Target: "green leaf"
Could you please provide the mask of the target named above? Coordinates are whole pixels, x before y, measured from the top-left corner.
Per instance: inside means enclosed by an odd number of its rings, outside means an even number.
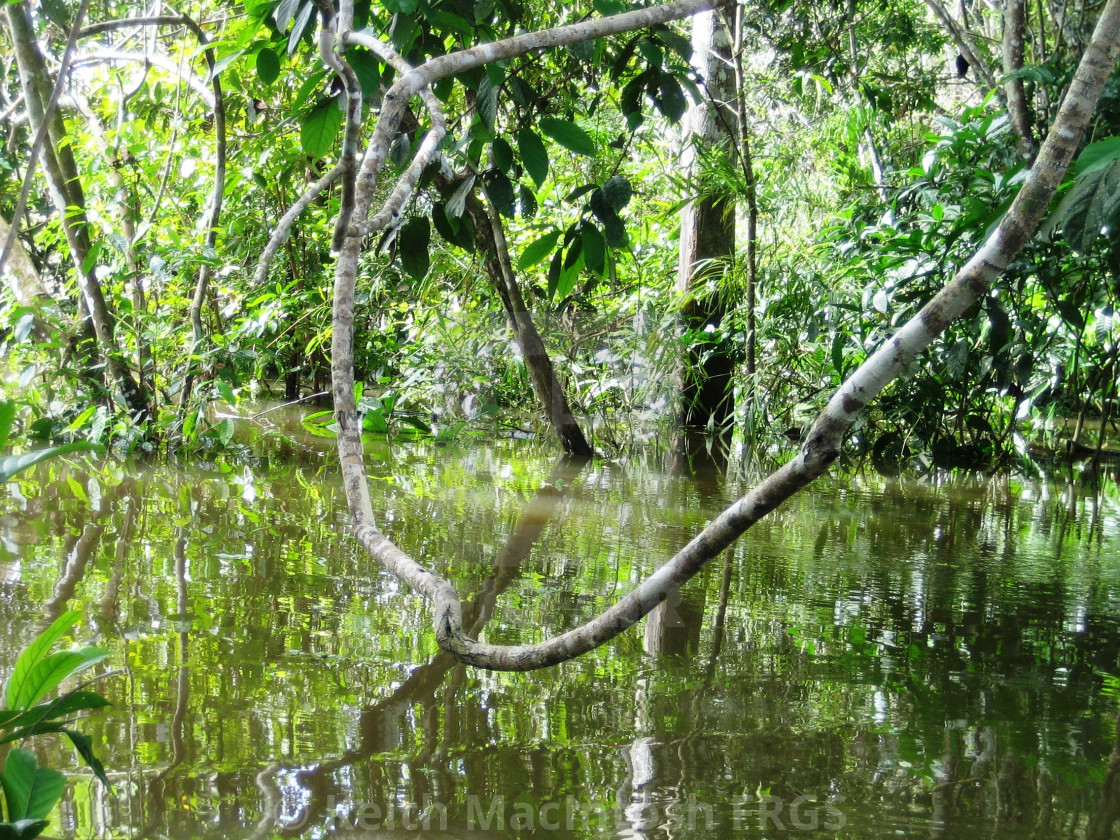
[[[81,611],[71,610],[60,616],[21,651],[6,684],[4,697],[6,706],[12,711],[22,711],[30,707],[40,698],[36,698],[23,706],[12,701],[22,693],[22,688],[31,672],[39,662],[43,660],[52,646],[77,624],[82,615]]]
[[[387,10],[394,14],[411,15],[418,9],[418,0],[386,0],[384,5]]]
[[[427,274],[430,264],[429,252],[430,238],[430,224],[428,218],[423,216],[417,216],[404,223],[398,235],[398,253],[401,259],[402,266],[408,275],[414,280],[420,280]]]
[[[64,31],[69,30],[71,15],[68,5],[64,0],[42,0],[40,6],[46,18]]]
[[[362,423],[364,431],[376,434],[384,434],[388,432],[388,424],[384,410],[380,405],[373,407],[364,414]]]
[[[584,221],[581,226],[580,237],[582,244],[586,267],[592,272],[601,275],[605,267],[605,241],[603,236],[596,226],[589,221]]]
[[[310,111],[303,121],[300,132],[301,148],[306,155],[316,159],[323,157],[330,151],[338,135],[344,121],[344,115],[334,99],[328,99],[320,103]]]
[[[294,52],[311,18],[312,14],[315,10],[313,0],[306,0],[305,4],[300,9],[293,23],[292,30],[289,36],[288,45],[287,49],[289,56]]]
[[[46,449],[37,449],[33,452],[25,452],[21,455],[6,455],[0,459],[0,482],[6,482],[23,470],[34,466],[42,461],[69,454],[69,452],[103,452],[106,448],[98,444],[89,444],[83,440],[70,444],[64,444],[60,446],[53,446]]]
[[[629,240],[622,220],[618,217],[614,216],[603,221],[603,230],[607,245],[612,248],[620,248],[625,246]]]
[[[553,257],[550,266],[548,274],[547,295],[549,301],[554,301],[563,268],[563,250],[558,250]]]
[[[566,262],[556,289],[556,296],[562,301],[572,293],[584,265],[584,254],[582,248],[572,248],[576,252],[574,259],[570,250]]]
[[[65,729],[64,732],[71,741],[76,750],[95,775],[110,791],[112,787],[106,776],[102,762],[93,754],[91,737],[73,730]]]
[[[844,371],[844,347],[846,337],[844,333],[838,331],[833,340],[830,353],[832,364],[838,376],[843,377]]]
[[[75,650],[57,651],[37,661],[17,677],[18,667],[9,681],[6,697],[7,705],[13,709],[26,709],[31,707],[69,677],[73,676],[104,660],[110,654],[106,650],[91,646],[85,646]]]
[[[530,244],[523,251],[518,261],[518,267],[520,271],[524,271],[540,263],[555,247],[560,235],[560,230],[554,230]]]
[[[535,217],[538,209],[538,205],[536,197],[532,190],[523,184],[519,184],[518,194],[519,196],[520,216],[527,220]]]
[[[1075,171],[1079,177],[1095,169],[1102,168],[1120,157],[1120,137],[1111,137],[1090,144],[1081,152],[1075,163]]]
[[[363,95],[367,99],[377,93],[382,75],[382,66],[376,57],[366,48],[351,47],[347,49],[346,58],[358,79]]]
[[[8,823],[0,823],[0,840],[32,840],[40,835],[49,824],[49,820],[28,820],[24,819]]]
[[[513,207],[515,198],[513,184],[505,174],[497,170],[490,170],[484,177],[484,186],[486,194],[490,201],[500,213],[508,218],[513,216]]]
[[[14,401],[0,401],[0,449],[7,445],[11,430],[17,411],[17,405]]]
[[[426,434],[431,434],[431,426],[419,417],[412,415],[405,415],[401,417],[402,422]]]
[[[35,755],[24,749],[13,749],[8,756],[4,767],[3,784],[9,820],[42,819],[48,816],[58,801],[65,787],[65,778],[63,774],[52,769],[37,766]]]
[[[494,139],[491,144],[494,165],[502,172],[507,175],[509,174],[513,164],[513,150],[509,143],[504,139],[499,137]]]
[[[585,131],[573,122],[555,117],[542,117],[539,122],[539,126],[544,133],[556,142],[573,152],[591,157],[595,157],[598,153],[593,140]]]
[[[630,181],[621,175],[614,175],[605,182],[601,188],[603,196],[609,205],[617,212],[625,208],[632,198],[633,190]]]
[[[542,140],[532,129],[524,128],[516,133],[515,138],[517,142],[523,166],[533,180],[538,189],[543,185],[547,177],[549,169],[549,159],[547,151]]]
[[[662,114],[673,123],[679,122],[687,109],[687,101],[680,85],[674,76],[666,72],[661,74],[659,85],[659,95],[655,98],[655,103]]]
[[[220,74],[231,64],[242,57],[246,52],[246,50],[238,50],[224,56],[216,62],[207,79],[211,80]]]
[[[275,51],[267,47],[262,49],[257,53],[256,60],[256,71],[259,79],[266,85],[270,85],[278,78],[281,68],[280,59]]]
[[[1041,233],[1044,238],[1052,238],[1057,231],[1061,231],[1061,238],[1074,248],[1087,253],[1102,235],[1102,231],[1107,228],[1110,236],[1115,236],[1115,229],[1120,220],[1120,158],[1113,158],[1093,165],[1077,178],[1043,227]]]

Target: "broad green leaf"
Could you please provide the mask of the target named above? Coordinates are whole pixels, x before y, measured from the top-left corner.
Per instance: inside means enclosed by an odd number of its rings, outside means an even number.
[[[326,78],[326,70],[313,73],[306,78],[297,91],[290,108],[294,111],[302,108],[310,97],[312,93],[322,86]]]
[[[494,139],[491,144],[492,153],[494,164],[500,171],[507,175],[509,174],[513,164],[513,150],[509,143],[503,138],[499,137]]]
[[[56,25],[65,32],[69,30],[71,16],[71,12],[65,0],[42,0],[40,6],[47,19]]]
[[[659,93],[655,100],[658,108],[663,115],[673,123],[679,122],[687,109],[687,101],[678,80],[671,74],[666,72],[661,74],[659,85]]]
[[[484,75],[477,88],[475,102],[476,111],[488,135],[493,135],[497,108],[497,101],[498,89],[493,83],[488,75]]]
[[[630,181],[622,175],[614,175],[605,182],[601,188],[603,196],[609,205],[617,212],[625,208],[632,198],[633,190]]]
[[[281,32],[286,32],[291,21],[299,5],[300,0],[281,0],[274,13],[274,18],[277,28]]]
[[[62,722],[56,721],[41,721],[35,724],[26,726],[21,725],[20,728],[14,730],[0,737],[0,744],[4,744],[12,742],[17,742],[32,736],[59,732],[63,730],[64,726]]]
[[[439,31],[453,33],[470,39],[474,34],[474,29],[466,19],[454,13],[440,9],[436,9],[427,14],[428,19]]]
[[[303,121],[300,133],[301,147],[305,154],[316,159],[323,157],[330,151],[338,135],[344,121],[344,115],[334,99],[328,99],[313,108]]]
[[[599,15],[605,17],[621,13],[631,8],[620,0],[593,0],[593,8]]]
[[[10,680],[6,697],[7,705],[13,709],[23,709],[30,708],[66,679],[77,674],[102,661],[109,655],[108,651],[92,646],[85,646],[76,650],[57,651],[35,662],[18,680]]]
[[[567,261],[557,285],[556,296],[559,300],[564,300],[571,294],[574,289],[584,265],[584,254],[581,247],[576,252],[575,258]]]
[[[275,51],[267,47],[262,49],[257,53],[256,60],[256,72],[260,81],[266,85],[271,85],[278,77],[281,70],[281,66],[279,58]]]
[[[48,654],[53,645],[75,626],[82,616],[81,610],[70,610],[60,616],[20,652],[5,688],[5,705],[12,711],[22,711],[31,707],[40,697],[34,698],[31,702],[24,704],[13,702],[16,697],[24,694],[23,687],[32,671]]]
[[[382,66],[376,57],[365,48],[349,47],[346,53],[346,58],[358,79],[364,97],[368,99],[378,92],[382,74]]]
[[[525,220],[533,219],[536,215],[538,208],[538,203],[535,195],[531,189],[523,184],[519,184],[518,194],[519,198],[520,216]]]
[[[628,241],[628,237],[622,220],[618,217],[614,216],[603,221],[603,230],[607,245],[612,248],[617,248],[624,247]]]
[[[845,368],[844,365],[844,357],[845,333],[838,331],[834,338],[831,346],[830,355],[833,366],[838,376],[843,376]]]
[[[1090,144],[1081,152],[1075,163],[1075,170],[1078,176],[1083,175],[1095,169],[1102,168],[1120,157],[1120,137],[1111,137]]]
[[[400,257],[402,266],[408,275],[414,280],[420,280],[427,274],[430,264],[429,252],[430,238],[430,226],[428,218],[423,216],[415,216],[403,225],[398,235],[398,253]]]
[[[412,415],[405,415],[401,418],[402,422],[426,434],[431,434],[431,426],[419,417]]]
[[[549,169],[549,159],[547,151],[540,137],[532,130],[528,128],[523,128],[516,133],[515,138],[517,142],[523,166],[536,185],[538,189],[543,185],[547,177]]]
[[[573,122],[555,117],[544,117],[538,122],[542,132],[561,145],[573,152],[591,157],[595,157],[598,153],[593,140],[585,131]]]
[[[471,253],[475,252],[473,224],[468,216],[454,217],[447,213],[446,206],[442,203],[438,203],[433,206],[432,215],[432,222],[437,232],[449,243],[457,246]]]
[[[43,819],[48,816],[61,796],[65,786],[65,778],[63,774],[55,770],[38,766],[34,754],[24,749],[13,749],[8,755],[4,769],[3,784],[9,820]]]
[[[513,208],[515,197],[512,181],[503,173],[496,170],[492,170],[484,176],[485,191],[490,201],[500,213],[508,218],[513,216]]]
[[[384,410],[380,405],[372,408],[363,415],[363,430],[375,434],[384,434],[388,432],[388,424]]]
[[[524,271],[540,263],[555,247],[560,235],[560,230],[554,230],[530,244],[523,251],[518,261],[519,270]]]
[[[586,267],[594,273],[601,275],[605,266],[605,241],[603,236],[596,226],[589,221],[585,221],[581,227],[580,234]]]
[[[0,449],[7,445],[11,430],[17,411],[17,405],[14,401],[0,401]]]

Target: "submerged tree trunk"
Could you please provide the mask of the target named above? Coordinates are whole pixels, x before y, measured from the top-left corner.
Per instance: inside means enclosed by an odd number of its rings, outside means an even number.
[[[484,256],[487,273],[499,294],[504,310],[525,363],[537,398],[566,454],[581,457],[591,457],[593,452],[572,412],[569,402],[541,337],[524,302],[512,265],[501,219],[492,204],[485,204],[473,194],[467,201],[466,209],[475,227],[475,241]]]
[[[685,427],[721,431],[730,424],[733,412],[732,381],[736,352],[725,325],[731,306],[726,290],[726,279],[735,251],[735,201],[728,195],[702,195],[687,206],[682,213],[677,287],[684,301],[682,315],[688,349],[681,384],[680,424]],[[698,164],[696,148],[733,147],[737,118],[735,77],[731,34],[715,12],[706,13],[693,19],[693,52],[708,98],[695,104],[685,116],[683,166],[695,168]]]

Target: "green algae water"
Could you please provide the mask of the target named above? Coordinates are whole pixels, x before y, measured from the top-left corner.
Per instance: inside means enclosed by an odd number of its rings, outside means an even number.
[[[113,674],[95,685],[114,705],[81,721],[115,786],[110,792],[92,781],[62,744],[40,743],[40,761],[70,772],[71,783],[48,832],[60,837],[201,838],[669,838],[1107,837],[1120,810],[1120,490],[1108,477],[1093,485],[991,479],[911,483],[863,477],[823,480],[763,521],[649,620],[574,663],[528,674],[498,674],[463,668],[437,652],[425,603],[359,553],[351,541],[329,441],[246,468],[114,467],[89,474],[54,464],[4,488],[0,509],[0,676],[35,632],[70,606],[85,612],[78,640],[108,647]],[[746,487],[743,483],[676,476],[648,458],[568,468],[529,443],[509,441],[478,448],[414,443],[370,447],[373,500],[383,528],[407,551],[457,582],[468,627],[492,643],[528,643],[568,630],[630,589]]]

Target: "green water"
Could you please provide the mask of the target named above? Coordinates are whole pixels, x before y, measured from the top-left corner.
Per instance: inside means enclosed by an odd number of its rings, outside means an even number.
[[[1092,837],[1118,786],[1107,770],[1117,751],[1120,632],[1120,490],[1107,478],[1098,486],[994,480],[906,483],[866,476],[822,482],[768,518],[692,584],[659,623],[640,625],[591,655],[554,669],[519,676],[467,670],[437,655],[425,603],[374,567],[350,542],[330,449],[302,443],[251,469],[118,468],[94,476],[54,466],[7,488],[0,507],[0,673],[44,622],[70,605],[87,611],[79,639],[105,645],[119,674],[99,684],[114,706],[83,721],[115,786],[111,792],[91,782],[62,745],[44,745],[42,760],[75,773],[49,831],[56,836],[177,838],[374,837],[755,838],[807,835],[837,837]],[[404,548],[457,581],[469,618],[490,642],[529,642],[566,630],[613,602],[744,488],[738,481],[693,481],[641,458],[565,472],[537,447],[513,441],[480,447],[414,443],[374,447],[370,459],[378,518]]]

